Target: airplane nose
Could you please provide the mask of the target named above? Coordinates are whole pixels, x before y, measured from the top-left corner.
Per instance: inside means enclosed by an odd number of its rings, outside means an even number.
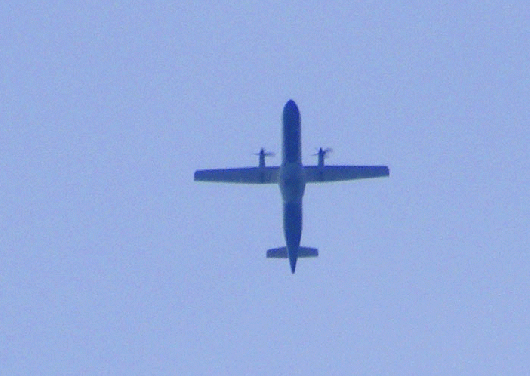
[[[284,108],[284,112],[290,112],[288,113],[294,112],[298,112],[298,109],[296,103],[291,99],[285,104]]]
[[[291,128],[295,129],[299,128],[300,118],[300,114],[297,106],[293,100],[289,100],[285,105],[283,111],[283,121],[284,127],[287,126]]]

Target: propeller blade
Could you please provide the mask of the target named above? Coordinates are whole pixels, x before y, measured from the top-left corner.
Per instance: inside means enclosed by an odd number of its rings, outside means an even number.
[[[262,147],[259,153],[255,153],[253,154],[259,156],[259,167],[265,167],[265,159],[266,157],[270,157],[276,155],[272,152],[270,152],[266,151],[264,147]]]
[[[275,154],[274,152],[266,151],[266,149],[262,147],[258,153],[257,153],[252,154],[258,156],[262,156],[262,155],[267,157],[270,156],[275,156]]]
[[[324,149],[321,147],[319,147],[317,153],[311,155],[315,156],[319,156],[322,155],[323,157],[327,157],[327,154],[332,152],[333,150],[332,148],[328,147]]]

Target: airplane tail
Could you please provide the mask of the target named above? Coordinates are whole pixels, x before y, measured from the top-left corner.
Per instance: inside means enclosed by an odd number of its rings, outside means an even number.
[[[269,258],[288,258],[288,254],[287,247],[276,248],[267,250],[266,257]],[[298,247],[298,258],[302,258],[317,257],[318,255],[318,249],[314,248],[306,247]]]
[[[318,257],[318,249],[309,247],[299,247],[298,253],[298,257],[301,258]]]

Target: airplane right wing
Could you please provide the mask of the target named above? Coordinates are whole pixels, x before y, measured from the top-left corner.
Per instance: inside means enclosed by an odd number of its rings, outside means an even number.
[[[389,171],[388,166],[304,166],[304,171],[306,183],[331,182],[370,178],[384,177],[389,176]]]
[[[253,184],[272,184],[278,182],[278,175],[279,167],[249,167],[245,168],[218,169],[204,170],[198,170],[194,172],[194,181],[221,182],[230,183]]]

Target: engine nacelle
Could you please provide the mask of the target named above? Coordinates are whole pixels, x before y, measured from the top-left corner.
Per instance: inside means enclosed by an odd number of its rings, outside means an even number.
[[[321,146],[316,154],[312,154],[315,156],[318,156],[318,165],[319,167],[323,167],[324,165],[324,159],[326,158],[328,153],[332,152],[332,149],[330,148],[323,149]]]
[[[260,152],[255,154],[255,155],[259,156],[259,167],[265,167],[265,158],[267,157],[271,157],[275,155],[275,153],[266,151],[263,147],[260,150]]]

